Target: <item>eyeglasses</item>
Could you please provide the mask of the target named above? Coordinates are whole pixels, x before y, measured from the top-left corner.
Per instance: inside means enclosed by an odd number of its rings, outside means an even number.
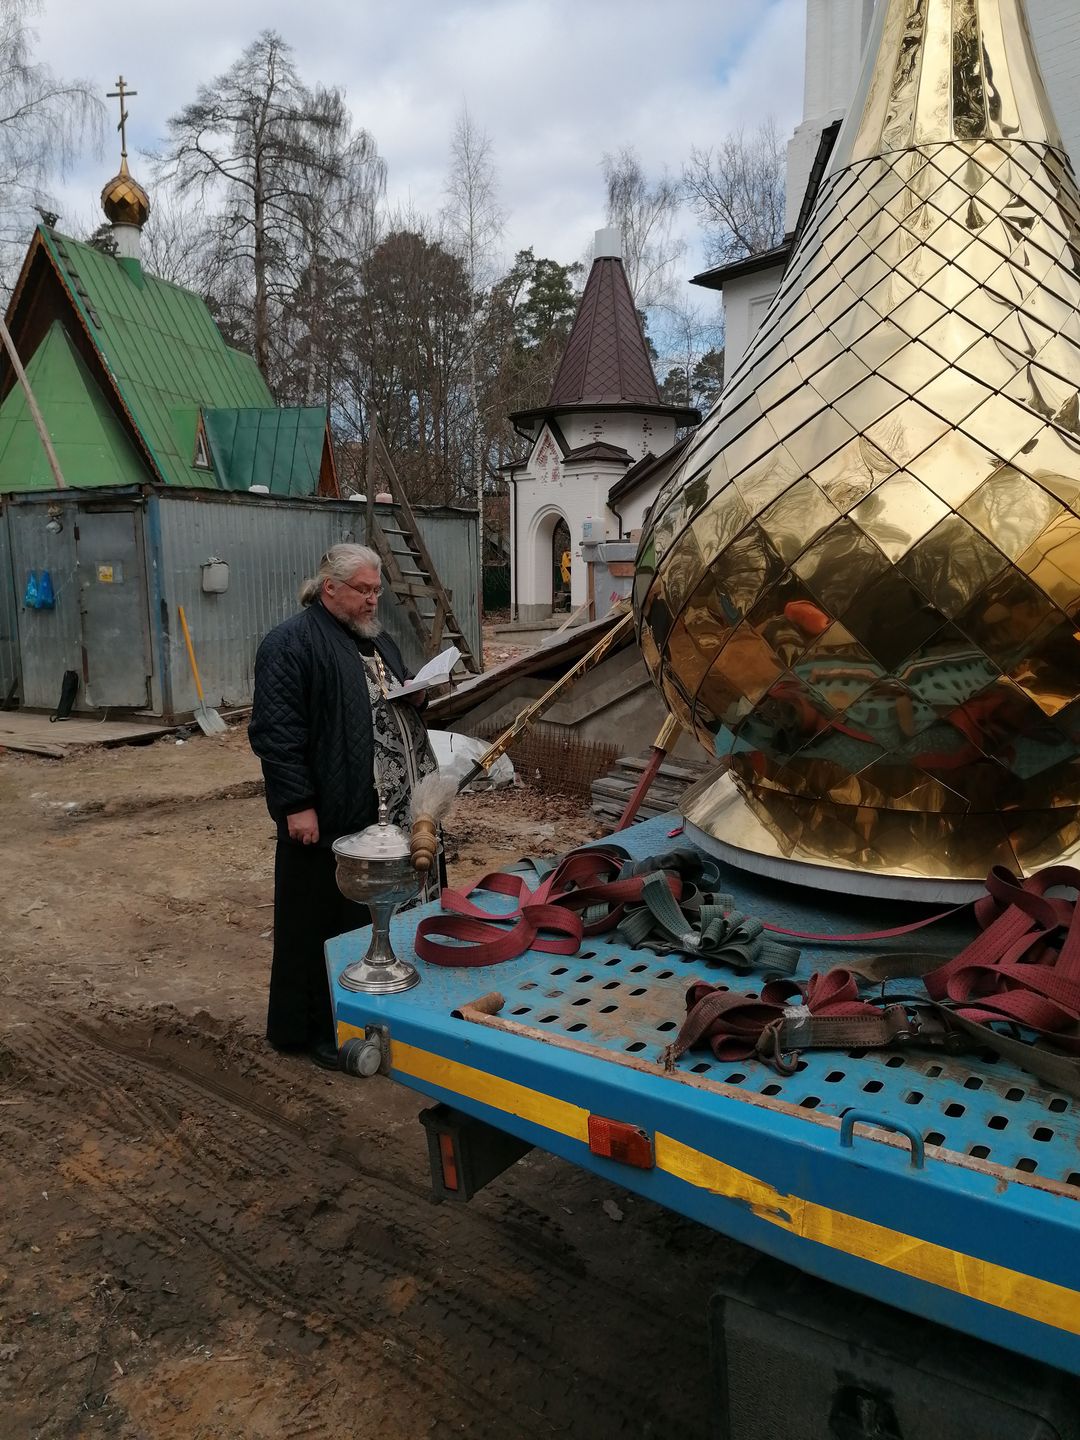
[[[374,598],[377,600],[383,592],[382,586],[353,585],[350,581],[340,581],[336,583],[342,584],[352,589],[364,598]]]

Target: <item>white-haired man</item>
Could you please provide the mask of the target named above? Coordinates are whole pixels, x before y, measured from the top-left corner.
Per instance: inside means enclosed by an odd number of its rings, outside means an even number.
[[[302,610],[266,635],[257,652],[250,743],[262,762],[268,808],[279,829],[275,866],[274,943],[266,1038],[279,1050],[308,1050],[317,1063],[336,1069],[337,1053],[323,947],[327,939],[368,923],[367,909],[346,900],[337,889],[332,842],[377,820],[377,788],[387,801],[392,822],[404,822],[413,783],[436,766],[416,704],[387,702],[387,686],[408,677],[400,650],[375,619],[382,582],[378,553],[360,545],[340,544],[325,553],[317,573],[300,591]]]

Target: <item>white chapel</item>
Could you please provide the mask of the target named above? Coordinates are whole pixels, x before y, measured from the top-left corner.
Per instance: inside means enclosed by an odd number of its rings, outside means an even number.
[[[510,416],[515,428],[529,444],[525,460],[504,470],[511,483],[511,602],[516,620],[523,623],[548,619],[562,594],[560,560],[569,552],[569,609],[583,620],[605,615],[614,599],[629,592],[635,546],[630,539],[661,484],[658,468],[667,473],[675,457],[677,431],[698,423],[698,412],[665,404],[661,399],[638,316],[624,272],[619,231],[609,228],[597,232],[593,263],[547,405]]]

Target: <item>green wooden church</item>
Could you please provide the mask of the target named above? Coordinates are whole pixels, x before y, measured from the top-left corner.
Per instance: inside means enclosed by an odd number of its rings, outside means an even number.
[[[150,198],[130,173],[124,143],[120,171],[102,190],[102,205],[111,227],[112,251],[77,241],[42,223],[33,235],[7,311],[7,322],[54,447],[65,486],[75,489],[140,485],[243,491],[259,485],[275,495],[336,497],[339,493],[325,407],[278,407],[253,358],[227,345],[201,296],[147,273],[140,259],[140,236],[150,212]],[[25,394],[5,352],[0,351],[0,494],[57,488]]]

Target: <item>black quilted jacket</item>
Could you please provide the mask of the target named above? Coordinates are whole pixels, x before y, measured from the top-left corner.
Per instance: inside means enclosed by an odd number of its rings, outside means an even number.
[[[317,810],[321,846],[377,820],[377,800],[373,782],[373,741],[370,703],[357,639],[317,601],[273,629],[263,640],[256,655],[254,700],[249,730],[250,744],[263,765],[267,806],[282,839],[287,837],[287,815],[309,808]],[[397,644],[383,632],[374,642],[388,669],[401,681],[408,676]]]

